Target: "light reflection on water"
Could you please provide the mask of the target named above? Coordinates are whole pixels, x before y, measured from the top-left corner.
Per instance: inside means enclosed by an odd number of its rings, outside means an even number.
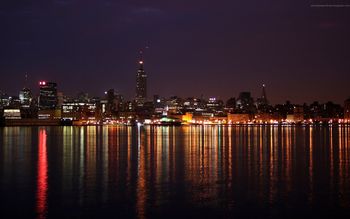
[[[349,126],[312,127],[250,126],[199,126],[159,127],[91,126],[89,127],[6,127],[0,129],[0,175],[1,209],[4,215],[21,216],[25,215],[32,218],[117,216],[130,218],[210,216],[225,217],[235,216],[289,217],[311,215],[315,216],[315,208],[321,216],[327,209],[334,213],[350,213],[349,146]]]
[[[38,160],[38,164],[37,185],[37,199],[36,203],[38,218],[43,219],[41,218],[46,218],[47,208],[47,192],[48,188],[47,175],[48,170],[47,151],[47,146],[46,142],[47,138],[46,131],[45,129],[41,129],[39,131]]]

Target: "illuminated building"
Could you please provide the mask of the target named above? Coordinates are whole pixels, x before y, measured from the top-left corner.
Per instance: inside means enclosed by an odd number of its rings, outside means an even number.
[[[193,113],[189,112],[187,112],[182,116],[182,120],[186,122],[190,122],[193,118]]]
[[[27,89],[27,84],[28,76],[29,75],[25,74],[25,83],[24,87],[19,93],[19,99],[21,108],[29,108],[31,106],[32,102],[32,93],[30,89],[28,87]]]
[[[183,100],[180,98],[176,96],[173,96],[166,100],[165,106],[166,104],[165,110],[169,112],[167,113],[174,114],[179,114],[183,108]]]
[[[10,105],[10,100],[11,100],[10,96],[4,93],[3,94],[0,90],[0,105],[1,107],[5,107]]]
[[[350,98],[348,99],[344,102],[344,119],[349,120],[350,120]]]
[[[301,122],[304,120],[304,111],[303,106],[297,105],[295,105],[293,110],[293,114],[288,114],[286,118],[286,120],[292,122],[296,123]]]
[[[310,112],[310,118],[311,118],[315,120],[319,120],[321,118],[322,112],[322,105],[318,103],[320,102],[315,101],[312,104],[311,103],[309,108]]]
[[[162,114],[162,113],[164,110],[164,100],[162,98],[161,99],[159,95],[154,95],[153,99],[154,113],[157,114]]]
[[[144,70],[144,62],[142,56],[142,51],[140,51],[139,69],[138,69],[136,77],[136,96],[135,100],[137,104],[137,105],[141,106],[146,102],[147,98],[147,75]]]
[[[19,94],[20,107],[21,111],[21,117],[24,118],[31,118],[36,117],[36,113],[35,100],[33,100],[32,94],[31,90],[25,87],[25,88],[22,89]]]
[[[266,88],[265,84],[263,84],[262,87],[262,93],[261,97],[257,99],[257,107],[259,111],[263,112],[267,112],[268,110],[269,103],[267,97],[265,88]]]
[[[31,104],[32,100],[32,94],[31,90],[27,88],[24,88],[20,91],[19,96],[20,102],[22,107],[27,108],[29,108]]]
[[[64,102],[64,94],[61,92],[57,92],[57,108],[61,108]]]
[[[95,103],[74,102],[73,102],[67,102],[62,104],[62,119],[67,120],[72,120],[74,121],[79,120],[95,120],[98,116],[96,115],[97,111],[97,104]]]
[[[5,119],[21,119],[21,114],[20,109],[4,109],[3,115]]]
[[[207,110],[215,112],[222,111],[223,107],[223,102],[214,97],[211,97],[206,104]]]
[[[39,84],[40,89],[39,100],[39,109],[41,110],[52,109],[56,109],[58,103],[57,88],[57,84],[52,82],[40,81]]]
[[[101,101],[102,107],[102,111],[106,117],[113,117],[117,115],[117,112],[123,109],[123,104],[124,100],[122,95],[117,92],[113,89],[109,89],[109,90],[105,92],[105,96],[104,100]]]
[[[154,95],[153,98],[153,103],[156,107],[156,105],[161,103],[162,102],[160,96],[158,95]]]
[[[183,106],[186,111],[204,111],[205,105],[206,104],[204,100],[201,98],[188,98],[184,100]]]
[[[322,118],[325,119],[331,120],[332,119],[338,119],[343,117],[343,113],[344,113],[342,106],[338,104],[336,104],[330,101],[327,101],[329,102],[323,104],[322,111]]]
[[[266,92],[265,87],[266,87],[264,83],[262,86],[262,95],[260,99],[261,99],[262,104],[263,104],[267,105],[268,103]]]
[[[248,122],[251,118],[252,117],[248,114],[244,114],[240,113],[241,114],[236,114],[228,113],[227,116],[227,121],[230,123],[241,123]]]
[[[114,89],[109,89],[107,92],[106,96],[107,100],[107,111],[110,115],[111,114],[117,110],[117,106],[116,97],[117,95]]]
[[[77,100],[80,102],[84,102],[86,103],[90,101],[89,94],[84,92],[81,92],[77,94]]]
[[[253,97],[252,99],[251,94],[250,92],[241,92],[239,95],[239,97],[236,102],[236,111],[238,111],[240,113],[250,113],[250,114],[254,112],[255,110]]]
[[[236,106],[236,100],[235,98],[231,98],[226,101],[226,105],[225,107],[228,112],[233,112],[235,110]]]

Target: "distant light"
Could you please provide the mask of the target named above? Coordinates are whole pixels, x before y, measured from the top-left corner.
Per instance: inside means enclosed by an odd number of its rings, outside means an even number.
[[[139,61],[139,64],[143,64],[143,61]]]
[[[104,94],[107,94],[107,91],[105,91]]]

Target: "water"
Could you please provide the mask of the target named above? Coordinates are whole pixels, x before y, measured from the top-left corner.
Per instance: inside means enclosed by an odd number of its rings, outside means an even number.
[[[131,218],[291,218],[350,217],[350,126],[311,127],[249,126],[232,126],[132,127],[105,127],[0,127],[0,218],[7,218]]]

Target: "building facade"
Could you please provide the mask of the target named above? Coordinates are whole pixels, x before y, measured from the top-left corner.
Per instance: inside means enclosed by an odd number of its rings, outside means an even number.
[[[144,62],[142,58],[142,56],[139,61],[139,68],[137,72],[136,79],[136,95],[135,100],[137,104],[142,106],[146,101],[147,99],[147,75],[145,71],[144,70]]]
[[[40,92],[39,97],[39,109],[41,110],[56,109],[57,107],[58,102],[57,89],[57,84],[53,82],[49,82],[41,81],[39,83]]]
[[[23,88],[20,92],[19,94],[20,104],[21,102],[21,107],[28,108],[29,108],[32,102],[32,94],[31,90],[27,88]]]
[[[344,102],[344,119],[349,120],[350,120],[350,98],[348,99]]]

